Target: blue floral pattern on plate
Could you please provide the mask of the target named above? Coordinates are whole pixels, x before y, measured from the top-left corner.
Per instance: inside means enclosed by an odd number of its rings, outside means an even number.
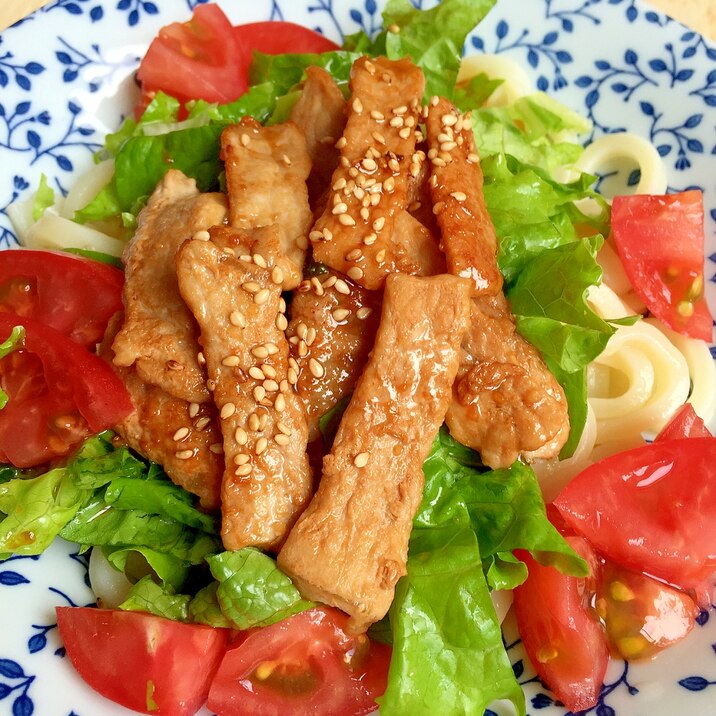
[[[671,191],[694,186],[704,188],[707,211],[707,250],[710,299],[715,298],[716,226],[716,131],[716,47],[692,31],[633,0],[501,0],[466,46],[466,52],[499,52],[520,62],[539,87],[593,120],[594,136],[626,128],[652,140],[666,163]],[[53,0],[37,12],[0,35],[0,248],[15,246],[16,238],[5,211],[11,203],[30,194],[44,172],[53,186],[65,193],[74,172],[87,167],[104,134],[115,129],[132,104],[134,87],[131,75],[146,45],[162,24],[186,17],[201,0]],[[41,557],[15,557],[0,563],[0,716],[117,716],[128,711],[101,698],[85,686],[68,663],[56,629],[54,606],[89,603],[92,598],[86,582],[86,563],[73,546],[58,541]],[[666,716],[685,708],[695,716],[716,714],[716,619],[712,613],[703,613],[690,637],[647,664],[612,663],[598,704],[587,713],[597,716]],[[382,2],[375,0],[257,0],[251,3],[223,3],[235,22],[281,19],[302,23],[337,40],[360,29],[373,33],[380,27]],[[538,680],[509,624],[505,633],[516,676],[525,689],[530,715],[567,716],[566,711]],[[433,5],[435,0],[412,0],[416,7]]]

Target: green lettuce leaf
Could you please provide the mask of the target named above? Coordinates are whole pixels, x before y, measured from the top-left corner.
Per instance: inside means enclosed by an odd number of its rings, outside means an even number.
[[[33,203],[32,214],[34,221],[38,221],[46,209],[47,209],[55,204],[55,191],[48,185],[47,178],[44,173],[41,174],[40,183],[35,195]]]
[[[181,588],[188,578],[190,566],[187,562],[168,553],[162,552],[141,546],[131,547],[103,547],[102,549],[108,561],[118,570],[123,572],[131,582],[146,575],[150,570],[164,586],[177,590]]]
[[[383,716],[409,713],[413,716],[440,714],[481,714],[496,699],[510,699],[519,713],[525,715],[524,695],[515,677],[503,644],[501,631],[483,572],[478,542],[472,529],[456,524],[447,524],[438,528],[414,528],[411,536],[407,575],[398,582],[390,616],[393,633],[393,649],[387,691],[378,701]]]
[[[106,432],[93,437],[85,441],[80,449],[66,467],[78,487],[92,490],[102,487],[117,478],[131,478],[139,480],[145,480],[147,473],[147,465],[132,455],[126,446],[115,449],[111,442],[112,433]]]
[[[430,10],[417,10],[409,0],[389,0],[383,13],[384,27],[388,29],[385,39],[386,54],[389,59],[397,59],[408,56],[423,70],[426,80],[425,98],[436,95],[452,98],[461,60],[463,46],[468,33],[480,22],[495,4],[495,0],[445,0]]]
[[[10,334],[0,345],[0,359],[1,359],[23,346],[25,334],[25,330],[23,326],[17,325],[11,330]],[[7,404],[9,397],[5,391],[0,386],[0,409],[4,408]]]
[[[213,581],[198,591],[189,604],[189,614],[193,622],[207,625],[219,628],[233,628],[233,624],[224,614],[221,609],[218,598],[218,594],[219,582]]]
[[[176,621],[183,622],[191,621],[189,611],[190,595],[176,594],[170,589],[164,588],[156,583],[150,576],[146,576],[132,586],[124,602],[118,606],[120,610],[144,612]]]
[[[120,269],[124,268],[123,264],[120,258],[112,255],[97,251],[78,248],[63,248],[64,252],[80,256],[113,266]]]
[[[237,551],[220,553],[207,559],[212,574],[218,582],[217,597],[220,608],[236,629],[242,630],[257,626],[267,626],[316,605],[303,599],[289,578],[278,569],[274,560],[254,548],[245,548]]]

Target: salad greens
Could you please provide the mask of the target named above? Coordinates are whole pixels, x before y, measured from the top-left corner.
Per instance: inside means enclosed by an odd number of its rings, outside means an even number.
[[[595,315],[585,301],[585,291],[602,277],[595,256],[608,229],[608,206],[590,188],[595,177],[577,174],[567,183],[556,180],[557,171],[577,160],[583,148],[563,137],[588,130],[588,121],[539,92],[506,107],[486,108],[482,104],[499,83],[481,75],[456,88],[465,35],[491,8],[495,0],[445,0],[432,10],[418,11],[409,0],[389,0],[383,16],[385,29],[374,39],[362,33],[347,37],[343,50],[316,55],[255,55],[250,76],[252,88],[236,102],[219,106],[200,101],[190,103],[182,120],[178,101],[159,92],[138,121],[127,119],[119,131],[108,136],[99,158],[114,158],[116,173],[108,185],[74,218],[81,223],[119,217],[130,228],[147,197],[171,165],[194,177],[202,191],[220,187],[219,137],[224,127],[249,114],[261,122],[283,121],[300,93],[300,83],[309,64],[323,66],[346,93],[351,64],[363,53],[412,58],[426,72],[426,96],[445,95],[471,114],[484,177],[484,194],[499,240],[498,261],[519,331],[539,349],[567,394],[572,432],[561,456],[573,453],[586,418],[586,366],[604,347],[615,328]],[[487,470],[476,453],[455,442],[443,428],[424,465],[425,491],[411,534],[406,576],[399,581],[389,617],[375,627],[394,647],[387,691],[380,701],[383,714],[480,713],[496,698],[507,698],[524,715],[524,698],[505,651],[489,590],[514,588],[527,577],[520,550],[571,575],[586,575],[587,566],[548,521],[537,481],[531,468],[519,462],[505,470]],[[58,534],[87,548],[100,547],[113,566],[130,574],[135,582],[121,608],[146,611],[177,620],[244,629],[269,624],[311,607],[271,558],[252,548],[223,553],[214,518],[196,509],[192,496],[172,484],[158,466],[145,463],[104,433],[89,440],[67,464],[40,475],[0,471],[0,553],[39,554]],[[345,405],[340,404],[320,421],[324,437],[330,444]],[[37,194],[35,212],[51,201],[45,183]],[[587,198],[599,211],[587,215],[576,207]],[[138,559],[152,569],[147,577],[133,572]]]

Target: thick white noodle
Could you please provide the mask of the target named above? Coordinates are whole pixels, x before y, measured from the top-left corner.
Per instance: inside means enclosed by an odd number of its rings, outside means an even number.
[[[523,69],[518,63],[503,55],[491,54],[479,54],[463,57],[457,80],[458,84],[465,83],[479,74],[485,74],[491,79],[500,79],[504,82],[492,93],[486,102],[484,106],[492,107],[509,105],[519,98],[534,92],[531,81]]]
[[[100,162],[78,177],[73,184],[58,213],[65,218],[70,219],[74,217],[75,212],[87,206],[112,178],[114,171],[114,159]]]
[[[25,245],[28,233],[30,229],[35,222],[33,215],[34,197],[14,202],[7,207],[6,212],[11,221],[16,235],[20,244]]]
[[[89,568],[88,573],[91,587],[101,607],[116,609],[121,603],[125,601],[132,584],[122,571],[117,570],[106,558],[100,547],[94,547],[91,552],[89,560]]]
[[[68,219],[46,211],[43,215],[28,231],[24,243],[27,248],[42,249],[59,249],[76,248],[97,251],[120,257],[126,244],[113,237],[84,225],[78,224]]]
[[[666,192],[667,184],[666,172],[662,161],[656,149],[649,141],[635,134],[624,132],[605,135],[595,140],[587,146],[575,165],[581,171],[587,173],[604,173],[609,164],[620,159],[630,159],[639,167],[641,174],[640,180],[633,193],[638,194],[662,194]]]

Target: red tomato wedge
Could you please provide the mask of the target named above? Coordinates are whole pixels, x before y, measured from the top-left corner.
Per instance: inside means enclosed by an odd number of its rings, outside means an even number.
[[[250,64],[253,51],[274,55],[288,53],[320,53],[338,50],[339,46],[319,33],[297,24],[284,21],[271,21],[252,23],[236,26],[234,32],[239,45]]]
[[[239,47],[231,24],[221,9],[215,3],[196,6],[191,19],[185,23],[173,23],[162,28],[152,42],[137,71],[137,78],[141,83],[143,93],[149,98],[159,89],[184,103],[191,99],[203,99],[210,102],[226,103],[235,100],[247,90],[247,67],[244,55]]]
[[[660,441],[611,456],[585,469],[562,491],[554,503],[568,524],[591,543],[600,554],[627,568],[648,574],[687,591],[699,588],[716,569],[716,438],[688,438]]]
[[[86,436],[109,428],[133,411],[133,405],[124,385],[105,362],[61,333],[36,320],[5,312],[0,314],[0,341],[5,341],[15,326],[22,325],[25,329],[24,346],[0,359],[0,385],[8,396],[8,403],[0,412],[0,461],[10,462],[19,467],[31,467],[68,453],[72,447]]]
[[[614,198],[611,212],[612,232],[615,244],[630,282],[651,313],[677,332],[706,341],[712,341],[713,322],[704,294],[704,216],[702,191],[691,190],[680,193],[662,196],[650,195],[633,195]]]
[[[375,699],[385,691],[391,649],[385,645],[372,642],[365,636],[352,636],[347,633],[347,616],[333,608],[314,608],[267,627],[250,632],[245,640],[227,651],[211,686],[207,706],[221,716],[356,716],[372,713],[377,707]]]
[[[686,403],[675,415],[656,437],[654,441],[659,441],[683,438],[712,437],[711,433],[706,427],[704,422],[696,413],[691,404]]]
[[[611,647],[622,659],[633,660],[652,657],[661,650],[684,638],[694,626],[699,609],[693,599],[684,593],[649,577],[618,566],[608,560],[601,569],[597,603],[597,609],[606,625],[607,637]]]
[[[603,682],[609,658],[609,653],[602,627],[591,605],[591,599],[595,592],[598,560],[587,541],[580,537],[568,536],[566,540],[590,565],[593,576],[586,579],[563,575],[556,568],[540,565],[527,553],[518,553],[528,566],[528,579],[514,590],[514,609],[522,641],[532,664],[540,677],[572,713],[595,706]]]
[[[181,623],[139,612],[77,607],[56,607],[59,630],[70,660],[81,676],[90,686],[108,699],[141,713],[171,716],[194,716],[206,699],[211,680],[225,651],[228,631],[206,626]]]
[[[0,312],[9,312],[36,319],[63,333],[81,345],[92,348],[102,339],[110,317],[123,308],[121,295],[124,279],[122,271],[100,262],[60,252],[21,249],[0,252]]]

